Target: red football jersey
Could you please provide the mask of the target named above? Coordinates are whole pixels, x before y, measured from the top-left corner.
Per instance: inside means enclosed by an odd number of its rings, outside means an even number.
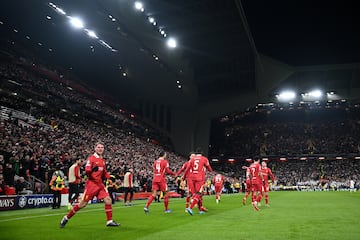
[[[215,185],[223,185],[224,179],[224,177],[220,174],[216,174],[213,179],[214,186]]]
[[[184,176],[187,177],[190,172],[192,173],[192,179],[198,181],[204,181],[205,179],[205,173],[206,169],[211,172],[213,170],[212,169],[207,158],[204,156],[200,155],[196,155],[196,156],[192,158],[189,160],[189,164],[187,168]]]
[[[153,182],[161,182],[166,180],[165,177],[165,173],[171,174],[172,175],[176,175],[174,172],[169,169],[169,164],[167,160],[163,158],[159,158],[154,162],[153,167],[154,174],[153,177]]]
[[[106,171],[106,167],[105,160],[97,155],[95,152],[94,154],[90,156],[87,160],[85,167],[85,171],[88,176],[88,180],[93,182],[96,183],[102,183],[104,177],[105,178],[107,179],[110,178],[110,174]],[[92,172],[92,170],[96,165],[98,168],[99,169],[95,172]]]
[[[261,174],[260,171],[261,167],[259,163],[252,163],[249,168],[251,176],[252,183],[253,182],[260,182],[261,179],[260,174]]]
[[[270,168],[266,167],[264,169],[262,166],[260,170],[263,176],[263,178],[266,185],[268,183],[269,175],[274,183],[274,179],[275,179],[273,174]]]

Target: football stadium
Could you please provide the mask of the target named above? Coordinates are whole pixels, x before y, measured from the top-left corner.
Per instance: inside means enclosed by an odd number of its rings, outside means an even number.
[[[360,46],[360,35],[355,25],[359,17],[352,2],[327,1],[203,0],[80,0],[74,1],[15,0],[0,2],[0,239],[237,239],[357,239],[360,235]]]

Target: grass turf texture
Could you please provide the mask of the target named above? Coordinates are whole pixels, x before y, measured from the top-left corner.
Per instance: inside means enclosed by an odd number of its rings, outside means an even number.
[[[222,195],[221,202],[216,205],[214,196],[204,196],[204,204],[210,211],[204,215],[198,214],[198,210],[194,208],[194,216],[185,213],[184,199],[170,199],[170,208],[174,211],[170,213],[164,213],[163,203],[153,203],[150,207],[150,214],[145,215],[143,209],[145,200],[136,201],[134,207],[124,207],[119,201],[113,207],[113,216],[115,221],[121,223],[121,227],[114,227],[110,228],[105,226],[106,221],[103,204],[89,205],[74,216],[63,229],[58,228],[61,219],[67,212],[67,208],[63,207],[58,210],[51,210],[47,208],[0,212],[0,239],[49,239],[53,240],[60,239],[149,239],[177,239],[204,239],[209,240],[218,239],[318,239],[358,239],[360,235],[360,192],[355,193],[343,192],[270,192],[270,207],[266,209],[262,203],[261,211],[255,212],[250,204],[250,198],[246,206],[241,205],[243,194]]]

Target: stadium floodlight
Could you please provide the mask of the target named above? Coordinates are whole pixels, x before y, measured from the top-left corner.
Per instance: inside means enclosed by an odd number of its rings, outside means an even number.
[[[93,38],[98,39],[98,37],[95,32],[91,30],[85,29],[86,32],[89,37]]]
[[[148,17],[149,22],[152,23],[156,20],[152,17]]]
[[[57,7],[55,8],[57,12],[63,15],[66,15],[66,12],[62,9]]]
[[[57,12],[62,15],[66,15],[66,12],[61,8],[55,5],[54,3],[50,2],[49,5],[51,7]]]
[[[167,42],[167,45],[171,48],[176,48],[177,47],[177,43],[175,39],[173,38],[169,38]]]
[[[320,98],[323,94],[321,90],[314,90],[310,92],[309,91],[309,96],[311,96],[315,98]]]
[[[134,4],[136,9],[141,11],[143,8],[143,4],[140,2],[136,1]]]
[[[70,21],[70,22],[75,28],[80,29],[84,28],[84,26],[83,22],[80,18],[74,17],[69,17]]]
[[[291,91],[285,91],[275,96],[279,99],[277,100],[286,101],[287,101],[295,99],[296,95],[295,92]]]

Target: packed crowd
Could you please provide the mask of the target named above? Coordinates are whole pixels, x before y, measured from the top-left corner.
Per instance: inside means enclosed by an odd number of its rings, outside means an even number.
[[[0,185],[6,185],[15,186],[24,177],[28,186],[32,186],[33,176],[47,184],[56,164],[60,164],[65,174],[74,159],[85,159],[92,153],[94,143],[99,140],[105,143],[107,150],[105,155],[109,171],[115,175],[121,177],[126,169],[132,168],[136,170],[135,184],[142,188],[152,176],[152,162],[161,150],[169,152],[169,160],[173,168],[181,166],[185,159],[173,153],[169,147],[171,145],[166,138],[162,138],[161,134],[139,120],[133,118],[127,113],[117,108],[103,103],[96,98],[82,94],[63,83],[39,74],[24,60],[1,59],[0,69],[1,89],[0,93],[2,109],[6,109],[8,113],[1,113],[0,172]],[[20,111],[31,119],[35,116],[42,125],[28,122],[27,119],[18,119],[15,113]],[[32,190],[39,193],[46,189],[37,188]],[[43,128],[46,124],[49,128]],[[60,111],[66,109],[71,111]]]
[[[131,168],[136,169],[136,180],[141,185],[147,182],[152,176],[152,163],[160,151],[165,151],[162,147],[117,129],[107,129],[101,126],[98,126],[91,122],[79,122],[75,123],[60,119],[56,119],[58,126],[56,129],[46,130],[38,126],[21,126],[16,119],[2,120],[1,131],[1,139],[0,146],[2,153],[3,176],[6,184],[13,186],[15,185],[14,180],[14,175],[23,176],[29,180],[30,175],[34,176],[45,182],[49,182],[49,174],[58,162],[61,166],[60,168],[66,173],[71,164],[71,160],[78,159],[85,160],[88,156],[92,154],[94,142],[101,140],[105,143],[106,149],[105,157],[107,161],[107,168],[112,174],[122,176],[125,172],[125,170]],[[169,152],[169,162],[174,169],[180,168],[185,159],[173,153]]]
[[[325,155],[330,154],[355,154],[360,153],[360,110],[359,105],[347,105],[346,106],[328,107],[324,106],[313,109],[300,108],[296,109],[285,109],[274,111],[258,111],[250,112],[240,117],[231,119],[218,125],[218,129],[214,129],[214,138],[210,155],[215,157],[219,156],[230,157],[251,157],[255,155],[268,156],[292,156],[321,154]]]
[[[8,116],[1,116],[0,135],[0,186],[15,186],[17,193],[24,192],[31,186],[34,192],[44,192],[56,164],[60,164],[61,169],[66,173],[74,159],[86,159],[93,151],[93,144],[99,140],[105,142],[107,167],[111,173],[121,179],[126,170],[130,168],[134,169],[135,183],[139,190],[148,190],[152,176],[152,162],[162,150],[167,152],[171,169],[178,170],[187,158],[174,153],[167,147],[171,145],[168,141],[153,141],[158,134],[155,130],[111,106],[105,104],[95,98],[84,95],[63,83],[39,74],[25,61],[6,61],[2,60],[0,66],[0,89],[1,105],[11,110]],[[218,137],[224,143],[222,146],[210,149],[212,155],[216,154],[224,156],[228,154],[245,156],[264,155],[283,155],[329,153],[359,152],[359,140],[358,114],[347,114],[348,118],[327,117],[327,121],[295,121],[273,117],[269,118],[269,114],[266,112],[256,116],[256,121],[252,118],[236,120],[225,126],[225,138]],[[342,161],[289,161],[284,163],[270,161],[269,166],[273,169],[279,183],[288,185],[322,179],[343,182],[353,179],[359,183],[359,161],[348,162],[352,168],[345,168]],[[239,164],[213,164],[215,169],[225,174],[229,186],[242,181],[244,172]],[[12,116],[11,109],[35,116],[43,125],[30,123]],[[44,182],[44,186],[33,184],[34,177]],[[175,178],[169,178],[171,184],[175,184]],[[67,108],[72,114],[67,111],[60,111]],[[50,127],[44,129],[44,123]],[[0,190],[0,195],[5,192]]]
[[[326,187],[335,190],[349,188],[350,180],[355,181],[356,185],[360,188],[360,160],[356,159],[338,160],[327,160],[309,159],[305,160],[293,159],[289,159],[285,161],[275,160],[274,159],[267,162],[268,166],[276,176],[276,186],[304,186],[309,187],[312,189]],[[242,167],[250,164],[246,161],[238,161],[234,163],[225,162],[213,165],[214,168],[221,172],[225,172],[236,178],[234,179],[244,179],[245,173]]]

